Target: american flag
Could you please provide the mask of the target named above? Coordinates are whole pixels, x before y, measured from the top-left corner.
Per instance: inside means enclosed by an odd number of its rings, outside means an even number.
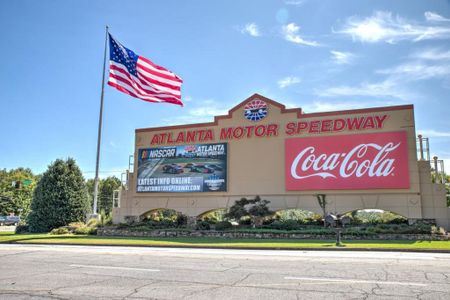
[[[175,74],[163,67],[157,65],[148,59],[138,55],[118,42],[109,34],[110,64],[108,84],[113,87],[131,96],[150,102],[155,102],[160,103],[162,102],[175,104],[183,106],[181,99],[181,89],[182,79]]]

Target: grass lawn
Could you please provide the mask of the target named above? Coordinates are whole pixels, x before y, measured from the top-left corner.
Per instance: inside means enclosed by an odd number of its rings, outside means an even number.
[[[303,240],[281,239],[236,239],[214,238],[169,238],[123,237],[112,237],[85,235],[60,235],[38,234],[15,234],[12,232],[0,232],[0,243],[10,243],[31,244],[35,243],[50,244],[72,244],[95,245],[165,246],[176,247],[193,247],[244,248],[260,248],[299,249],[310,248],[329,249],[334,248],[359,249],[363,248],[372,249],[399,249],[420,250],[429,249],[450,251],[450,241],[409,241],[405,240],[385,241],[374,240],[354,241],[343,241],[343,247],[335,247],[335,240]]]

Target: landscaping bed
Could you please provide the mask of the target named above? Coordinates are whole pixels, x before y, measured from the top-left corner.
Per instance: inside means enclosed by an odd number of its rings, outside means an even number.
[[[110,226],[106,227],[99,227],[97,230],[97,235],[102,236],[119,236],[142,237],[198,237],[213,238],[236,239],[290,239],[313,240],[332,240],[336,238],[335,230],[330,228],[319,228],[315,227],[289,231],[285,230],[255,229],[241,229],[217,231],[218,230],[198,230],[183,228],[154,229],[143,226]],[[422,233],[417,227],[409,226],[401,226],[397,228],[398,233],[391,233],[388,231],[395,230],[387,226],[380,227],[356,228],[343,229],[342,236],[342,240],[418,240],[441,241],[449,241],[449,236],[445,234],[432,233],[423,229]],[[403,228],[404,233],[401,232]]]
[[[335,240],[299,239],[258,239],[238,238],[240,239],[226,238],[194,237],[131,237],[86,235],[66,234],[59,235],[45,234],[16,234],[12,232],[0,232],[0,244],[47,244],[70,245],[113,246],[132,246],[155,247],[174,247],[236,249],[261,249],[294,250],[365,250],[391,251],[450,252],[450,241],[410,240],[344,240],[342,245],[336,247]]]

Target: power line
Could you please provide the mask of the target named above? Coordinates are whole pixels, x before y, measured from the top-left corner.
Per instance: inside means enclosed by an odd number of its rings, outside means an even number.
[[[99,171],[99,173],[115,173],[120,172],[124,172],[127,170],[111,170],[109,171]],[[82,171],[82,173],[95,173],[95,171]]]

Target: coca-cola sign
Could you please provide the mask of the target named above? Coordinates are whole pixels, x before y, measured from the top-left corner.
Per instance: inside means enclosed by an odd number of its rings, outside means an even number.
[[[410,187],[409,177],[407,136],[406,131],[395,132],[319,137],[311,137],[287,139],[285,143],[286,175],[286,190],[315,190],[346,189],[406,189]]]

